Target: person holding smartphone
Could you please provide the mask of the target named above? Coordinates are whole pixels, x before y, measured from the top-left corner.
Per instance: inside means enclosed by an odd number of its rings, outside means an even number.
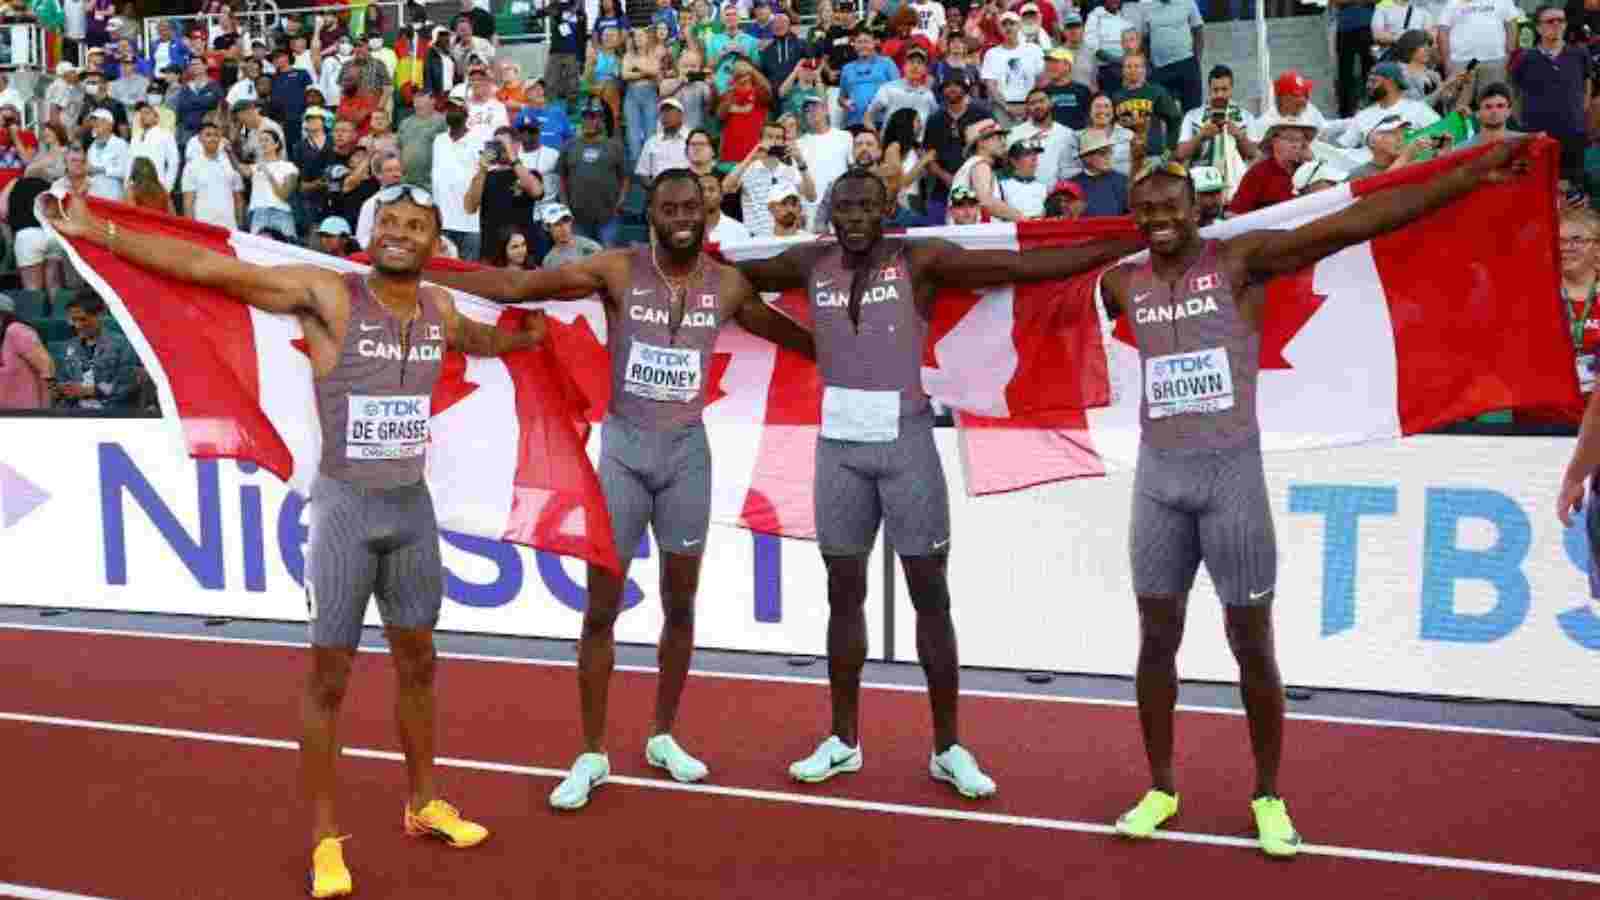
[[[1217,139],[1225,134],[1243,161],[1251,161],[1259,155],[1259,146],[1248,136],[1255,125],[1254,118],[1247,111],[1232,103],[1234,77],[1231,69],[1223,65],[1215,65],[1208,74],[1208,99],[1204,105],[1188,111],[1182,120],[1175,156],[1181,162],[1215,166],[1227,143]]]
[[[773,234],[773,222],[767,199],[782,183],[792,187],[806,200],[815,200],[817,195],[805,160],[785,141],[783,125],[773,122],[765,125],[759,142],[746,158],[723,179],[723,192],[741,191],[743,222],[753,236]]]

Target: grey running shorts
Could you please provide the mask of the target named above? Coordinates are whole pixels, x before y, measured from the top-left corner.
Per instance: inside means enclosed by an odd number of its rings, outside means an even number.
[[[1202,560],[1225,606],[1247,606],[1268,603],[1274,594],[1277,562],[1274,530],[1258,441],[1248,446],[1226,450],[1167,450],[1141,446],[1135,479],[1130,544],[1131,563],[1135,593],[1140,596],[1179,596],[1188,594]]]
[[[436,626],[442,605],[443,579],[439,534],[434,508],[425,482],[389,489],[363,488],[320,475],[313,482],[310,494],[311,519],[305,578],[312,645],[328,647],[354,647],[359,643],[368,600],[375,595],[384,623],[391,628],[431,630]]]
[[[612,525],[618,553],[625,565],[632,557],[649,524],[663,552],[694,556],[702,555],[709,525],[711,496],[711,464],[709,444],[703,424],[665,431],[653,431],[635,426],[613,415],[603,421],[598,475]]]
[[[888,538],[897,555],[913,557],[948,553],[951,536],[949,501],[943,468],[935,445],[931,417],[901,420],[899,436],[892,442],[870,443],[817,438],[815,475],[815,517],[819,548],[825,556],[854,556],[870,553],[881,520],[885,525]]]

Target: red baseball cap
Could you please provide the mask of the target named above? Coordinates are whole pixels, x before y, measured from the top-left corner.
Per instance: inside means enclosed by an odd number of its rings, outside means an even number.
[[[1315,83],[1304,77],[1298,71],[1290,69],[1284,72],[1274,81],[1274,94],[1304,97],[1309,98]]]
[[[1085,199],[1085,195],[1082,188],[1078,183],[1068,180],[1062,180],[1055,183],[1049,193],[1050,197],[1060,193],[1067,193],[1072,195],[1078,199]]]

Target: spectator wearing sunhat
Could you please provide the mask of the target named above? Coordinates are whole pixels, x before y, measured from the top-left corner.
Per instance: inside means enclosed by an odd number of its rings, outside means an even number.
[[[993,219],[1015,222],[1024,219],[1023,213],[1004,201],[999,192],[997,169],[1006,152],[1005,133],[993,118],[980,120],[967,129],[967,141],[969,156],[952,179],[952,187],[966,187],[977,196],[985,221]]]
[[[1002,199],[1021,213],[1025,219],[1040,218],[1044,213],[1044,206],[1053,178],[1048,182],[1040,179],[1038,171],[1042,147],[1035,140],[1023,140],[1011,144],[1007,152],[1009,167],[1007,174],[1000,179],[999,190]]]
[[[1403,165],[1410,161],[1412,154],[1424,148],[1421,144],[1406,145],[1403,138],[1408,125],[1400,115],[1389,115],[1373,124],[1364,136],[1364,142],[1372,156],[1371,161],[1352,170],[1348,178],[1361,178],[1378,174]]]
[[[1078,150],[1083,171],[1070,179],[1082,189],[1085,202],[1083,216],[1090,217],[1126,215],[1128,211],[1127,201],[1129,185],[1129,178],[1114,169],[1112,162],[1113,140],[1102,131],[1092,130],[1081,134]]]
[[[1195,191],[1196,205],[1199,211],[1199,225],[1204,227],[1226,217],[1226,183],[1221,171],[1214,167],[1204,165],[1189,167],[1189,175]]]
[[[928,53],[920,46],[912,46],[905,52],[905,64],[901,78],[882,85],[877,91],[867,108],[865,121],[868,126],[880,132],[898,110],[908,108],[917,111],[919,125],[924,129],[939,106],[928,71]]]
[[[662,172],[675,168],[688,168],[687,143],[688,134],[683,125],[683,106],[678,100],[668,97],[658,102],[657,130],[642,145],[635,173],[639,178],[641,185],[647,188]]]
[[[1292,68],[1280,74],[1273,82],[1274,107],[1257,118],[1249,130],[1249,138],[1258,144],[1263,141],[1267,130],[1275,124],[1284,123],[1304,126],[1320,132],[1328,123],[1320,110],[1309,100],[1315,84]]]
[[[544,268],[553,269],[595,255],[604,249],[598,242],[576,233],[573,214],[569,208],[561,204],[546,206],[542,214],[542,223],[549,233],[553,246],[544,257],[542,263]]]
[[[1290,199],[1295,195],[1293,180],[1294,172],[1310,157],[1310,143],[1316,132],[1309,126],[1288,122],[1278,122],[1268,128],[1262,144],[1262,157],[1248,169],[1236,189],[1228,208],[1231,214],[1237,216]]]
[[[1373,67],[1368,80],[1368,96],[1372,104],[1360,110],[1346,126],[1339,141],[1344,147],[1358,147],[1377,122],[1391,116],[1399,116],[1411,129],[1425,128],[1439,121],[1439,115],[1427,104],[1406,97],[1405,92],[1408,82],[1403,68],[1397,62],[1387,61]]]
[[[1086,197],[1083,188],[1076,182],[1068,179],[1059,181],[1051,188],[1045,202],[1044,216],[1048,218],[1075,219],[1081,218],[1087,205]]]

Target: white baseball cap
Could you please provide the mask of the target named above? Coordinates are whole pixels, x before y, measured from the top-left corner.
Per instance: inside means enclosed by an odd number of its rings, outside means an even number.
[[[542,220],[547,227],[552,226],[564,220],[573,219],[573,214],[567,206],[558,203],[546,207],[542,214]]]
[[[800,199],[800,195],[797,189],[793,186],[785,182],[774,187],[767,198],[768,205],[773,205],[781,203],[791,199]]]
[[[63,76],[70,73],[77,73],[79,70],[75,65],[67,61],[63,61],[57,64],[55,71],[58,76]]]
[[[91,118],[103,119],[110,122],[114,122],[115,118],[112,112],[105,108],[96,108],[90,115]]]

